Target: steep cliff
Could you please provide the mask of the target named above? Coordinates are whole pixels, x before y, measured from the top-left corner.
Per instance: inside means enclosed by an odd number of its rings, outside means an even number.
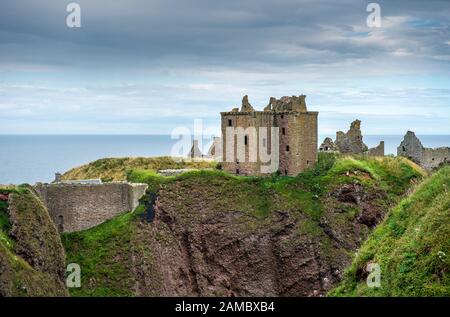
[[[315,296],[324,295],[341,280],[344,269],[351,263],[352,255],[372,230],[404,193],[424,175],[422,170],[406,159],[378,158],[356,160],[349,157],[337,159],[327,154],[321,155],[317,167],[294,177],[235,177],[220,171],[204,171],[190,172],[174,177],[162,177],[147,171],[135,171],[128,173],[131,181],[146,181],[149,185],[148,194],[139,210],[133,214],[125,214],[86,231],[62,235],[69,262],[79,263],[82,271],[82,288],[70,290],[72,295],[160,296],[175,295],[210,296],[214,295],[235,296]]]
[[[450,228],[449,224],[450,214],[450,166],[441,169],[418,186],[411,195],[403,200],[390,212],[388,217],[374,231],[361,248],[351,266],[346,273],[344,281],[334,290],[329,294],[335,296],[450,296]],[[368,273],[367,264],[379,264],[380,285],[367,284]]]
[[[65,254],[60,238],[54,225],[49,216],[47,211],[33,191],[28,186],[0,188],[0,193],[3,198],[0,202],[0,296],[64,296],[68,294],[63,282],[65,267]]]

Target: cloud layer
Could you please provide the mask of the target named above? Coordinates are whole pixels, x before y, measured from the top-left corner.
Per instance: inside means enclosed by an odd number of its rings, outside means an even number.
[[[362,119],[365,132],[377,134],[402,134],[408,128],[423,134],[450,134],[450,66],[450,3],[446,1],[380,1],[382,20],[381,28],[369,28],[366,24],[368,1],[295,1],[291,0],[271,1],[258,0],[244,1],[167,1],[132,1],[80,0],[82,28],[72,30],[65,25],[67,1],[49,0],[30,1],[2,0],[0,9],[0,133],[169,133],[173,127],[182,125],[191,126],[194,118],[202,118],[208,126],[218,127],[219,112],[230,109],[239,102],[243,94],[249,94],[251,102],[261,109],[270,97],[306,93],[310,109],[320,111],[320,133],[329,133],[346,128],[355,117]]]

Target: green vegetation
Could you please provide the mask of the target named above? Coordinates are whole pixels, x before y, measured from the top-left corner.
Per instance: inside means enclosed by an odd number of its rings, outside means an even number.
[[[189,171],[176,176],[166,177],[159,175],[152,169],[122,167],[128,181],[149,183],[148,195],[142,199],[143,204],[157,192],[167,210],[176,210],[177,221],[183,227],[191,227],[203,212],[213,212],[219,214],[232,213],[230,228],[236,228],[236,234],[243,235],[255,233],[259,230],[265,230],[278,225],[275,217],[279,214],[286,214],[295,225],[294,231],[298,238],[291,238],[285,243],[294,247],[300,243],[304,237],[313,237],[323,249],[316,251],[331,262],[336,258],[348,257],[348,249],[342,248],[336,250],[329,235],[325,233],[320,223],[321,218],[325,215],[330,219],[330,226],[353,228],[351,224],[360,210],[357,206],[338,202],[331,194],[346,184],[359,184],[368,192],[381,191],[385,193],[384,199],[375,200],[373,204],[384,208],[398,202],[407,189],[426,174],[413,163],[399,158],[363,158],[339,157],[321,152],[317,166],[295,177],[285,177],[274,174],[268,177],[248,177],[231,175],[218,169]],[[136,295],[136,279],[142,280],[142,274],[151,274],[151,286],[146,285],[147,295],[160,295],[161,277],[156,265],[152,245],[160,243],[173,243],[177,239],[164,223],[160,223],[157,229],[145,222],[141,216],[145,215],[148,204],[139,207],[137,212],[120,215],[94,228],[85,231],[63,235],[62,240],[66,250],[67,261],[80,264],[82,268],[82,288],[70,290],[72,296],[129,296]],[[139,263],[145,263],[145,272],[136,272],[139,268]],[[336,208],[341,208],[342,213],[332,212]],[[366,238],[368,230],[361,238]]]
[[[127,172],[131,170],[140,170],[155,171],[163,169],[180,169],[191,168],[195,169],[216,168],[217,163],[212,161],[188,161],[184,159],[176,160],[170,157],[151,157],[147,158],[141,157],[135,158],[110,158],[100,159],[85,165],[78,167],[72,169],[62,175],[62,179],[88,179],[99,178],[106,182],[111,181],[122,181],[126,179]]]
[[[16,187],[0,187],[0,194],[9,196],[8,203],[0,201],[0,296],[63,296],[67,294],[66,290],[62,282],[65,260],[64,251],[58,234],[46,210],[38,198],[28,186],[20,186]]]
[[[450,167],[443,167],[418,186],[410,196],[404,199],[394,208],[390,212],[384,222],[376,228],[361,248],[351,266],[346,273],[344,281],[329,294],[333,296],[450,296],[450,228],[448,222],[450,218]],[[381,288],[369,288],[366,284],[367,273],[365,269],[369,263],[379,263],[381,270]]]
[[[9,217],[8,207],[8,203],[5,201],[0,201],[0,244],[3,244],[6,248],[11,249],[13,245],[13,241],[10,236],[11,224]],[[11,189],[4,188],[0,188],[0,194],[5,196],[10,194],[13,190]]]
[[[129,255],[129,250],[132,246],[130,241],[134,228],[132,221],[136,214],[129,213],[125,213],[98,226],[89,230],[67,234],[63,234],[61,238],[66,250],[66,255],[69,263],[79,263],[82,267],[82,283],[83,287],[79,289],[75,288],[69,290],[72,296],[132,296],[131,290],[133,282],[130,278],[129,270],[132,270],[131,263],[126,260]]]

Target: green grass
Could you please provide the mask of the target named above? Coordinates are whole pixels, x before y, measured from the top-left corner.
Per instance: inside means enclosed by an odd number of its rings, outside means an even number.
[[[126,179],[130,170],[145,170],[154,172],[161,169],[180,169],[191,168],[202,169],[209,168],[214,169],[217,167],[217,163],[213,161],[189,161],[185,159],[174,159],[170,157],[139,157],[137,158],[106,158],[97,160],[82,166],[71,169],[62,175],[62,179],[86,179],[99,178],[106,182],[111,181],[122,181]]]
[[[3,243],[10,251],[13,247],[14,243],[10,236],[11,224],[9,217],[8,210],[8,206],[7,202],[1,201],[0,202],[0,242]]]
[[[46,210],[28,185],[0,187],[0,194],[9,194],[8,203],[0,201],[0,296],[63,296],[67,294],[61,278],[64,271],[64,251],[57,232]]]
[[[62,241],[66,251],[67,263],[77,263],[81,266],[82,274],[82,286],[80,289],[74,288],[70,289],[71,296],[132,296],[131,288],[133,281],[130,279],[128,270],[132,268],[123,264],[129,263],[126,260],[129,255],[130,241],[133,229],[132,220],[136,215],[132,213],[125,213],[114,218],[94,228],[84,231],[67,234],[62,234]]]
[[[378,226],[361,248],[351,266],[346,273],[344,282],[329,294],[333,296],[450,296],[450,228],[448,224],[450,217],[450,167],[444,167],[420,184],[410,196],[402,200],[396,207],[392,209],[383,223]],[[381,270],[381,288],[370,288],[366,285],[364,269],[371,262],[380,264]]]
[[[169,177],[159,175],[153,169],[133,168],[126,168],[126,180],[133,182],[148,183],[147,195],[140,202],[147,202],[151,194],[163,192],[165,206],[177,213],[176,218],[180,225],[187,227],[197,220],[203,209],[211,212],[236,214],[229,226],[235,226],[240,234],[251,234],[277,225],[276,214],[285,213],[295,225],[294,231],[301,237],[312,237],[320,242],[324,257],[329,257],[331,262],[335,253],[349,252],[345,250],[335,250],[332,242],[318,223],[326,211],[336,206],[337,202],[329,197],[330,193],[343,184],[360,183],[369,191],[382,190],[393,193],[382,205],[395,202],[411,185],[412,180],[423,178],[424,172],[408,161],[394,158],[382,159],[341,157],[321,152],[316,166],[294,177],[286,177],[275,174],[267,177],[249,177],[232,175],[221,170],[196,170]],[[150,248],[140,242],[142,235],[150,235],[146,230],[152,226],[142,223],[140,215],[146,212],[142,204],[133,214],[123,214],[89,230],[62,235],[62,240],[66,249],[67,261],[80,264],[82,271],[82,288],[69,290],[72,296],[132,296],[135,276],[132,270],[137,264],[130,260],[136,252],[146,260],[146,264],[154,268],[154,259]],[[159,230],[153,234],[154,243],[177,243],[170,230],[161,224]],[[334,217],[341,217],[342,226],[346,225],[355,218],[360,210],[355,207],[342,204],[341,208],[345,213],[330,215]],[[154,270],[155,285],[160,282],[156,268]],[[301,239],[297,241],[286,241],[295,246]],[[156,286],[153,294],[158,294]]]

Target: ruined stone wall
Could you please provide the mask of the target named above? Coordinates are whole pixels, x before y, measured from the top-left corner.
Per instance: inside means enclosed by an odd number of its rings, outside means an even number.
[[[368,151],[368,147],[364,144],[362,135],[360,127],[361,127],[361,120],[356,120],[351,123],[350,129],[345,133],[339,130],[336,134],[336,138],[335,142],[334,142],[340,153],[356,154],[360,154]]]
[[[429,170],[435,168],[439,167],[441,164],[446,163],[450,163],[450,148],[448,147],[440,147],[438,148],[424,148],[423,155],[420,164],[422,167]]]
[[[429,148],[425,148],[417,137],[414,132],[408,131],[405,136],[403,140],[397,149],[397,155],[406,157],[414,161],[422,167],[428,170],[439,167],[442,164],[450,162],[450,147]]]
[[[368,156],[384,156],[385,154],[385,148],[384,141],[380,141],[379,145],[373,148],[370,148],[368,151]]]
[[[69,184],[65,183],[43,184],[37,184],[35,188],[49,212],[58,229],[63,232],[69,232],[78,231],[90,228],[99,224],[123,212],[134,210],[138,205],[138,200],[145,192],[147,184],[137,184],[121,183],[117,183],[89,184]]]

